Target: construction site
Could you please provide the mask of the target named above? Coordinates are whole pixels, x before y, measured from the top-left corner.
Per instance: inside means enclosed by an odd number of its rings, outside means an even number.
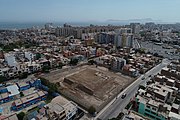
[[[59,92],[65,96],[78,104],[86,109],[87,109],[91,106],[95,107],[97,111],[99,111],[113,98],[135,80],[133,78],[112,72],[107,69],[103,67],[85,65],[76,68],[65,70],[67,71],[59,71],[51,72],[42,76],[43,77],[53,83],[57,84],[59,89]]]

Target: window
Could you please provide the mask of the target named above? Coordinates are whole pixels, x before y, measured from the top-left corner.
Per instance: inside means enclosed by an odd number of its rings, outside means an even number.
[[[156,120],[160,120],[162,119],[156,118]]]
[[[152,118],[156,118],[155,117],[147,113],[144,114],[147,116]]]
[[[152,110],[156,111],[156,108],[152,107]]]
[[[146,112],[150,112],[150,110],[146,109],[145,110]]]
[[[156,113],[152,111],[150,112],[155,115],[156,115]]]
[[[150,106],[148,105],[145,107],[150,108]]]
[[[61,120],[65,118],[66,116],[65,114],[61,119]]]

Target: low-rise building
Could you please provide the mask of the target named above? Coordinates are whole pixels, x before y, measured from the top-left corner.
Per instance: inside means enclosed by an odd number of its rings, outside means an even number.
[[[30,88],[30,84],[25,82],[20,82],[16,84],[18,85],[16,86],[18,86],[20,91],[26,90]]]
[[[115,71],[121,71],[124,65],[126,65],[126,60],[122,58],[117,57],[113,57],[111,61],[111,69]]]
[[[60,119],[61,120],[65,120],[66,119],[66,115],[65,110],[62,106],[57,103],[56,104],[50,103],[45,106],[47,110],[48,117],[52,120]]]
[[[18,118],[16,114],[11,114],[13,115],[6,116],[2,116],[1,115],[0,120],[18,120]]]
[[[66,120],[70,120],[76,115],[77,111],[77,104],[73,103],[75,102],[69,101],[63,97],[62,96],[58,96],[54,98],[51,102],[52,103],[47,104],[46,106],[48,113],[49,117],[53,120],[57,119]]]
[[[18,111],[24,108],[29,107],[29,106],[37,103],[46,99],[47,93],[48,92],[43,91],[39,91],[34,93],[33,93],[23,97],[15,100],[12,104],[12,105],[11,109],[15,111]]]
[[[176,120],[180,119],[178,117],[180,113],[180,107],[177,101],[173,100],[177,97],[176,94],[178,92],[178,88],[175,87],[174,84],[176,82],[171,79],[165,77],[165,76],[158,75],[153,79],[155,79],[155,83],[151,83],[147,85],[145,89],[139,89],[136,97],[135,104],[137,112],[154,120],[167,120],[167,119],[172,120]]]

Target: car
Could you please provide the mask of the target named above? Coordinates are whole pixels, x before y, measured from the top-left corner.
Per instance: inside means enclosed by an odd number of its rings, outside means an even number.
[[[144,80],[146,78],[144,77],[141,79]]]
[[[150,78],[152,75],[149,75]]]
[[[126,96],[126,93],[124,93],[121,97],[123,100]]]

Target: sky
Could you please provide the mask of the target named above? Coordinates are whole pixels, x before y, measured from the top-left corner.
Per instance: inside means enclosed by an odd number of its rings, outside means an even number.
[[[150,18],[154,20],[159,20],[165,22],[180,22],[180,0],[0,0],[0,22],[89,22],[87,21],[103,22],[109,20],[122,20],[137,19],[141,19]]]

